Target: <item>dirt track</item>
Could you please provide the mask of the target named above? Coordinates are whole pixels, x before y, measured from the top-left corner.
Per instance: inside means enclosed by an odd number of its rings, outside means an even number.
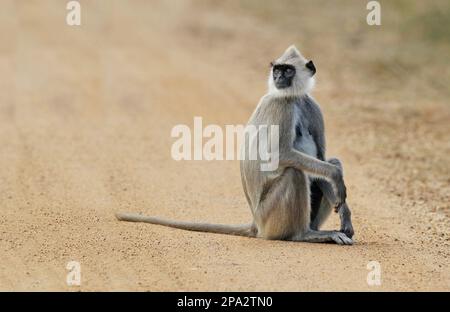
[[[79,28],[65,26],[65,8],[60,1],[2,1],[0,16],[0,145],[2,149],[0,156],[0,290],[399,290],[450,290],[449,253],[448,160],[449,142],[448,107],[432,96],[411,108],[395,96],[382,98],[370,82],[349,71],[335,73],[328,68],[340,57],[339,46],[331,46],[295,42],[296,38],[282,35],[279,29],[243,13],[191,4],[187,1],[154,2],[146,1],[108,1],[83,3],[83,25]],[[121,223],[115,220],[114,211],[133,211],[185,220],[231,223],[249,222],[251,215],[241,188],[238,161],[174,161],[170,156],[172,126],[179,124],[193,125],[193,116],[202,116],[205,124],[244,124],[264,91],[268,62],[293,42],[298,43],[307,57],[314,53],[318,71],[316,96],[323,108],[327,128],[328,156],[336,155],[343,160],[350,205],[353,211],[356,244],[350,247],[270,241],[181,231],[152,225]],[[80,261],[82,270],[82,287],[67,287],[66,282],[66,263],[72,260]],[[367,262],[377,260],[382,267],[382,286],[367,286]],[[338,216],[333,214],[325,227],[338,227]],[[431,150],[435,156],[425,167],[423,158]]]

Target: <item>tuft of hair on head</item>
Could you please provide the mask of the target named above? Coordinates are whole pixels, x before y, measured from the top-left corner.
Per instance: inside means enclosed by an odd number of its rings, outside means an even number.
[[[279,97],[300,96],[307,94],[312,91],[315,84],[314,73],[306,65],[308,61],[300,52],[295,45],[290,45],[280,57],[271,63],[271,68],[268,83],[268,94]],[[277,89],[273,80],[273,66],[279,64],[288,64],[294,66],[296,70],[296,74],[290,87],[282,89]]]
[[[280,58],[280,60],[282,59],[286,61],[287,60],[294,58],[296,58],[303,57],[299,51],[296,47],[295,45],[291,45],[286,49],[284,53]]]

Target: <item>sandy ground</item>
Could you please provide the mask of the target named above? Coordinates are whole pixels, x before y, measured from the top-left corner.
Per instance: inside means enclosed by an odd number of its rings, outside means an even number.
[[[113,216],[116,211],[132,211],[184,220],[224,223],[241,223],[250,221],[250,213],[242,191],[237,161],[173,161],[170,155],[172,127],[179,124],[193,125],[193,116],[202,116],[205,124],[241,124],[247,121],[265,87],[269,62],[297,38],[283,35],[280,29],[244,12],[186,1],[104,1],[83,2],[83,26],[76,28],[65,25],[65,8],[61,1],[19,1],[5,0],[0,11],[0,166],[0,290],[151,290],[266,290],[270,291],[339,290],[450,290],[449,251],[449,107],[435,94],[416,98],[414,107],[408,105],[410,99],[402,100],[405,90],[380,92],[379,86],[371,79],[362,79],[358,70],[331,71],[331,66],[338,63],[340,46],[331,41],[314,39],[305,56],[314,55],[318,70],[316,97],[322,105],[326,121],[329,156],[336,155],[342,159],[356,233],[354,246],[269,241],[221,235],[189,232],[150,225],[117,222]],[[80,287],[66,286],[66,264],[73,260],[81,263],[82,282]],[[373,260],[382,264],[382,286],[370,286],[366,283],[368,262]],[[333,213],[325,228],[337,228],[339,218]]]

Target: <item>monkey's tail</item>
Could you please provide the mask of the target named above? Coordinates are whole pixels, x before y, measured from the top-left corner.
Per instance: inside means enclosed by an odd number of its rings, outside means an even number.
[[[256,229],[253,224],[231,225],[212,224],[206,223],[199,223],[178,221],[174,221],[160,218],[156,217],[145,216],[137,214],[129,213],[116,213],[116,218],[121,221],[136,222],[141,222],[161,225],[185,230],[203,232],[208,232],[213,233],[233,235],[249,237],[256,237]]]

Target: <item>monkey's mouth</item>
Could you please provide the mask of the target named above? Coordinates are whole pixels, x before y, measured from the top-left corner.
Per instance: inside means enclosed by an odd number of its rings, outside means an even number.
[[[283,89],[287,88],[291,86],[291,80],[281,79],[279,79],[274,82],[274,83],[277,89]]]

